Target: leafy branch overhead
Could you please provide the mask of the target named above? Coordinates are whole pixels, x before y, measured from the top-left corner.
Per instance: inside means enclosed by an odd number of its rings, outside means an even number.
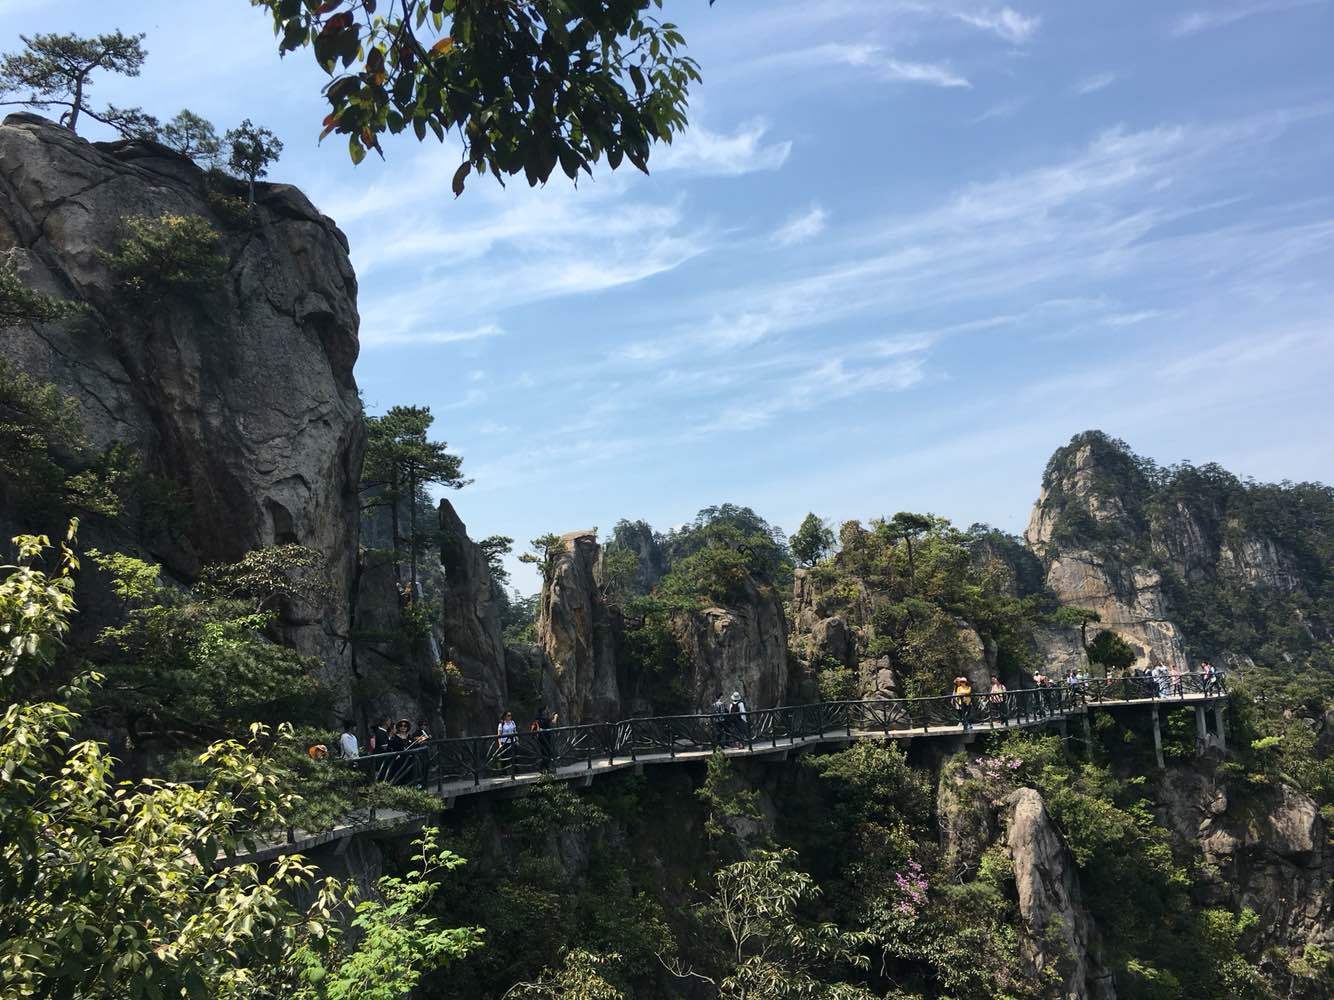
[[[382,153],[381,136],[411,129],[419,140],[454,132],[464,148],[464,160],[453,177],[452,190],[459,195],[469,174],[490,172],[503,184],[504,177],[523,173],[531,186],[546,181],[558,165],[571,180],[605,156],[614,170],[626,159],[646,173],[652,143],[670,140],[685,127],[689,84],[701,81],[696,61],[683,54],[684,39],[675,26],[648,15],[663,0],[601,0],[577,5],[577,14],[565,0],[522,0],[501,4],[485,0],[323,0],[251,0],[271,13],[282,54],[308,46],[331,80],[323,92],[331,105],[322,136],[334,132],[348,137],[351,159],[360,163],[369,148]]]

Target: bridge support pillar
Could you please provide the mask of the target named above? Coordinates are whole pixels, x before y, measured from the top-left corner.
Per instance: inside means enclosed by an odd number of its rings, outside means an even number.
[[[1093,742],[1090,718],[1087,709],[1081,717],[1083,735],[1085,746],[1086,754],[1090,760],[1093,758]]]
[[[1197,744],[1198,752],[1202,754],[1208,746],[1208,729],[1206,713],[1204,706],[1197,705],[1195,708],[1195,714],[1197,726]]]
[[[1227,751],[1225,724],[1225,704],[1221,702],[1217,702],[1213,707],[1216,734],[1219,748],[1224,751]]]
[[[1158,705],[1156,703],[1152,705],[1152,723],[1154,742],[1155,754],[1157,766],[1160,770],[1165,769],[1165,762],[1163,754],[1161,730],[1160,725]]]

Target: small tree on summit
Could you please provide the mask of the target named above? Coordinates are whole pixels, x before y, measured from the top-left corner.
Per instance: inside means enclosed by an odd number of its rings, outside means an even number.
[[[223,138],[228,157],[228,167],[248,182],[248,206],[254,206],[255,181],[267,175],[267,167],[278,161],[283,149],[283,144],[270,129],[253,125],[250,119],[246,119],[236,128],[228,131]]]
[[[808,513],[796,533],[789,540],[792,553],[801,565],[812,566],[833,548],[835,541],[834,532],[813,513]]]
[[[160,137],[163,144],[192,159],[211,165],[218,159],[221,143],[211,122],[187,109],[183,109],[162,128]]]
[[[5,55],[0,62],[0,96],[21,95],[0,103],[38,108],[63,107],[60,123],[76,133],[81,113],[112,127],[125,135],[135,137],[155,131],[157,122],[137,108],[123,109],[111,107],[99,112],[92,109],[87,100],[95,70],[137,77],[147,54],[142,46],[143,34],[129,35],[117,31],[91,38],[70,34],[41,34],[20,37],[25,51]]]
[[[888,521],[888,527],[893,534],[905,542],[908,557],[910,586],[915,586],[915,571],[913,541],[934,526],[935,522],[930,516],[909,512],[898,512]]]

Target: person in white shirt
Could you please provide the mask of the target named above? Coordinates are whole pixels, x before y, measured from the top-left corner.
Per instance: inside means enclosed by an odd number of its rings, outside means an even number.
[[[353,720],[345,718],[342,722],[343,729],[339,739],[340,754],[345,759],[356,759],[360,755],[358,741],[352,730],[354,726]]]

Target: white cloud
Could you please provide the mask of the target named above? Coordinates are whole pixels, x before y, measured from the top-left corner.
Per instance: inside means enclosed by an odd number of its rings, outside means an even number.
[[[1041,17],[1025,15],[1009,7],[1004,7],[998,10],[973,12],[965,11],[950,11],[950,16],[974,27],[992,32],[1002,39],[1012,44],[1023,44],[1031,40],[1040,25]]]
[[[468,342],[502,336],[505,330],[494,324],[486,324],[467,330],[432,330],[433,319],[428,311],[419,308],[402,312],[399,303],[390,302],[387,306],[373,303],[365,307],[360,342],[361,346],[369,348],[414,344],[442,345]]]
[[[758,171],[776,170],[782,167],[791,153],[792,143],[786,140],[766,144],[762,141],[769,127],[763,120],[755,120],[742,125],[732,134],[714,132],[700,123],[693,123],[670,146],[659,146],[650,161],[650,169],[654,171],[682,171],[705,175],[734,177]]]
[[[1270,1],[1229,7],[1221,6],[1190,11],[1175,20],[1170,29],[1171,35],[1179,37],[1193,35],[1204,31],[1227,26],[1252,17],[1282,12],[1326,2],[1323,0],[1268,0]]]
[[[1014,116],[1028,104],[1028,98],[1013,98],[1000,102],[973,118],[972,123],[977,124],[992,120],[1007,119]]]
[[[816,203],[807,211],[790,218],[774,232],[771,238],[773,242],[781,246],[790,246],[805,242],[820,234],[826,228],[827,211]]]
[[[948,88],[971,86],[970,82],[944,65],[903,60],[890,56],[879,46],[867,43],[826,43],[793,55],[802,59],[868,69],[878,79],[889,82],[913,82]]]
[[[1120,313],[1107,316],[1102,319],[1103,325],[1115,327],[1120,327],[1136,325],[1160,317],[1164,313],[1160,310],[1149,309],[1127,313]]]
[[[1083,96],[1102,90],[1111,85],[1118,79],[1117,74],[1110,72],[1103,72],[1086,77],[1077,83],[1074,89],[1076,94]]]

